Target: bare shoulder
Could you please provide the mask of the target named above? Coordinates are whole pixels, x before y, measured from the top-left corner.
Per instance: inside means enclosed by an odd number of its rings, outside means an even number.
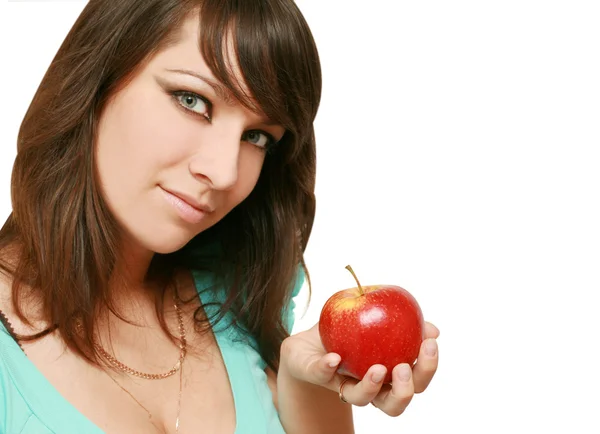
[[[6,273],[0,270],[0,309],[10,324],[15,333],[22,335],[34,334],[44,329],[44,325],[39,320],[35,314],[36,310],[32,304],[22,305],[21,306],[26,317],[32,322],[33,326],[28,326],[17,317],[13,302],[12,279],[13,278]]]
[[[5,325],[19,334],[23,327],[18,327],[16,315],[15,316],[12,300],[12,292],[11,288],[12,284],[12,279],[4,271],[0,271],[0,315],[2,315],[3,322],[6,321],[9,323]]]
[[[10,309],[12,311],[11,291],[11,287],[12,279],[4,272],[0,269],[0,310],[6,314],[8,314]]]
[[[0,268],[0,310],[8,317],[12,319],[14,315],[14,310],[12,300],[12,286],[13,278],[8,271],[1,267]],[[0,261],[2,265],[11,268],[16,266],[16,256],[17,254],[14,248],[10,247],[5,247],[0,252]]]

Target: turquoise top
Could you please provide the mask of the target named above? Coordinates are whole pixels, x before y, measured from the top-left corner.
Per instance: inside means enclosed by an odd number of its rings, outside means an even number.
[[[0,434],[103,434],[101,430],[82,414],[58,392],[27,357],[0,321]],[[212,314],[218,306],[210,305],[210,301],[224,301],[225,292],[201,291],[211,285],[210,275],[194,271],[194,279],[201,301],[211,320],[214,333],[228,373],[235,405],[236,423],[235,434],[254,434],[258,433],[285,434],[274,406],[265,371],[266,363],[252,345],[248,336],[244,336],[234,327],[218,327]],[[295,303],[292,297],[291,304],[283,314],[290,333],[295,320],[294,311]],[[301,268],[293,290],[293,297],[298,294],[304,282],[304,274]],[[232,317],[229,313],[225,318],[228,325]]]

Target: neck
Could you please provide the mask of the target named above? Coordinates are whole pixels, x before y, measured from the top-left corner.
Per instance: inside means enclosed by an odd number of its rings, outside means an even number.
[[[127,320],[140,325],[151,325],[147,324],[154,316],[156,299],[163,291],[156,284],[147,280],[147,275],[154,253],[139,247],[135,243],[131,242],[124,242],[118,258],[108,283],[111,302],[117,313]],[[99,321],[113,326],[115,321],[123,322],[108,311],[100,315]]]

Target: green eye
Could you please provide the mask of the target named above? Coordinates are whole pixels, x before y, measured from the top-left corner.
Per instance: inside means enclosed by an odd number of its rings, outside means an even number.
[[[183,108],[193,113],[193,114],[201,116],[211,122],[211,103],[205,98],[199,95],[192,92],[186,91],[177,91],[172,93],[173,96],[179,105]]]
[[[199,96],[189,93],[178,95],[178,99],[182,106],[199,114],[207,114],[208,106],[205,101],[202,100]]]
[[[245,140],[251,143],[260,147],[266,147],[271,143],[271,138],[266,134],[259,131],[250,131],[245,134]]]

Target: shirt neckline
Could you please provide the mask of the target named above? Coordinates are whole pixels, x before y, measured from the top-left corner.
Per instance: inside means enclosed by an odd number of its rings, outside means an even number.
[[[28,357],[0,321],[0,353],[7,366],[9,376],[34,415],[53,432],[64,432],[65,424],[68,424],[70,432],[90,434],[105,434],[100,428],[82,413],[57,390]],[[248,381],[238,369],[229,369],[235,365],[231,361],[230,349],[225,345],[225,340],[223,334],[228,333],[231,329],[216,330],[214,326],[214,314],[209,316],[214,335],[224,363],[233,397],[236,422],[234,434],[239,432],[242,414],[247,414],[240,411],[241,395],[235,386],[241,381]],[[192,272],[194,284],[199,295],[202,306],[207,305],[198,286],[198,273]]]

